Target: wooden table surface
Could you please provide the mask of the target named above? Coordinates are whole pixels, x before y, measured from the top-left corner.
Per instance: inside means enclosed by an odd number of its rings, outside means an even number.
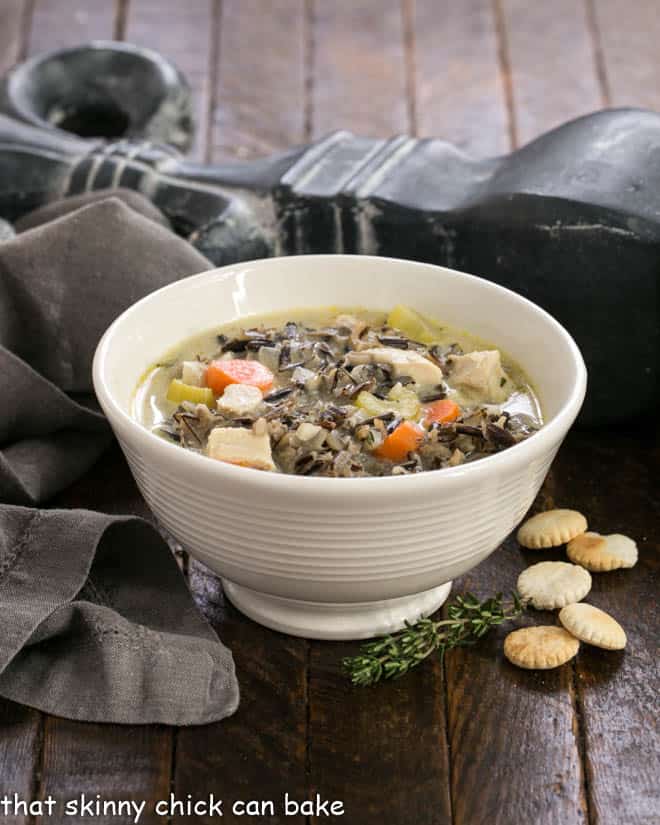
[[[575,661],[548,673],[518,671],[502,659],[502,632],[473,648],[430,662],[401,681],[366,689],[352,689],[340,672],[340,657],[357,649],[355,644],[310,642],[273,633],[244,618],[225,601],[217,577],[191,561],[188,580],[201,608],[235,655],[242,694],[241,708],[232,719],[202,728],[124,727],[69,722],[3,701],[0,705],[0,793],[66,799],[84,792],[116,799],[206,798],[210,792],[227,800],[314,797],[343,800],[349,825],[515,825],[648,825],[659,822],[657,565],[660,528],[660,450],[655,420],[598,432],[573,432],[562,448],[535,507],[578,507],[598,532],[625,532],[639,541],[640,562],[634,570],[595,575],[590,600],[622,621],[630,640],[624,653],[606,653],[584,645]],[[638,105],[660,109],[660,17],[654,0],[281,0],[0,0],[0,71],[39,51],[95,39],[124,39],[156,48],[180,65],[194,88],[199,128],[193,155],[205,160],[262,155],[343,127],[376,137],[401,132],[445,137],[478,156],[505,152],[569,118],[603,106]],[[58,498],[56,504],[149,515],[117,448],[113,448],[84,479]],[[454,593],[469,587],[481,595],[513,587],[519,570],[539,557],[509,541],[455,586]],[[304,816],[249,818],[225,813],[224,822],[310,823],[330,820]],[[173,816],[171,823],[213,820]],[[151,812],[140,822],[166,822]],[[2,822],[40,822],[19,816]],[[46,822],[72,822],[59,814]],[[121,820],[97,817],[96,824]]]

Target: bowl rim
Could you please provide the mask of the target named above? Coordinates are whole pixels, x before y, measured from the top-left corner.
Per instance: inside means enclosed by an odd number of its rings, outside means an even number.
[[[507,288],[481,277],[447,267],[422,262],[383,256],[335,254],[317,254],[270,257],[238,262],[204,271],[176,281],[148,294],[131,305],[112,322],[98,343],[93,360],[92,372],[94,389],[99,402],[111,425],[121,424],[165,460],[179,461],[193,470],[213,478],[284,490],[288,487],[292,494],[310,494],[315,491],[326,496],[341,495],[360,487],[366,491],[385,493],[386,487],[395,485],[401,493],[403,485],[427,487],[431,483],[452,483],[452,479],[468,479],[500,472],[508,466],[529,463],[533,458],[559,444],[571,426],[581,407],[586,393],[587,371],[582,355],[573,337],[552,315],[525,297]],[[114,334],[127,318],[140,312],[141,307],[163,293],[185,290],[197,283],[221,276],[228,277],[239,267],[259,267],[280,266],[284,262],[302,259],[311,264],[317,261],[341,258],[379,265],[389,262],[427,270],[444,270],[465,279],[478,282],[480,289],[506,293],[514,302],[525,306],[541,316],[567,345],[577,372],[577,377],[568,397],[553,419],[527,439],[505,450],[462,465],[414,474],[344,478],[271,473],[218,461],[211,461],[205,456],[185,449],[149,431],[121,407],[107,387],[104,373]]]

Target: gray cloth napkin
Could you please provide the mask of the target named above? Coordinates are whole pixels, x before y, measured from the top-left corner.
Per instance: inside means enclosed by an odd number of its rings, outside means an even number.
[[[23,216],[15,222],[14,227],[15,232],[22,232],[68,214],[84,206],[106,200],[110,197],[108,190],[98,190],[68,197],[60,200],[51,202]],[[121,188],[111,190],[112,196],[142,215],[166,227],[170,227],[169,221],[163,213],[141,194],[133,190]]]
[[[239,700],[232,656],[199,613],[166,543],[152,525],[133,517],[113,517],[89,511],[46,510],[35,508],[85,472],[109,444],[112,435],[91,394],[91,362],[98,339],[111,321],[135,300],[167,283],[209,268],[211,263],[165,227],[166,221],[149,202],[134,193],[113,192],[100,200],[98,192],[47,207],[21,221],[25,231],[0,243],[0,695],[69,719],[123,723],[202,724],[234,713]]]

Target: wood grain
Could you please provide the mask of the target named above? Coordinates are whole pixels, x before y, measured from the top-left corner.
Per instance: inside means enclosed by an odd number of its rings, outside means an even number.
[[[517,143],[521,145],[568,120],[599,108],[603,103],[595,58],[595,46],[590,33],[585,4],[574,0],[557,0],[552,4],[530,3],[525,0],[499,0],[511,72],[512,97]]]
[[[265,4],[259,0],[223,0],[212,93],[211,156],[214,160],[229,157],[246,158],[268,154],[302,142],[305,136],[305,33],[304,0],[273,0]]]
[[[583,786],[571,667],[545,675],[518,671],[503,660],[501,650],[504,628],[476,648],[449,654],[446,660],[446,681],[452,815],[456,825],[508,825],[511,821],[550,825],[560,822],[570,825],[585,822],[586,801]],[[474,155],[488,155],[507,150],[515,139],[511,100],[506,100],[512,79],[505,32],[497,18],[498,5],[474,0],[461,4],[441,4],[417,0],[415,18],[417,106],[420,133],[445,136]],[[515,543],[510,541],[464,579],[455,583],[454,593],[470,589],[483,596],[512,589],[525,561]],[[552,480],[548,481],[543,496],[549,497]]]
[[[444,685],[439,660],[409,675],[404,680],[362,689],[351,686],[341,668],[342,657],[357,653],[358,645],[314,642],[311,653],[309,699],[310,706],[309,757],[312,794],[318,792],[326,798],[343,800],[345,808],[345,818],[330,818],[334,822],[358,822],[362,825],[405,825],[444,825],[451,822],[449,790],[449,757],[445,732],[446,727]]]
[[[286,791],[297,800],[307,799],[306,756],[307,642],[270,631],[250,621],[225,602],[219,579],[199,563],[191,561],[190,583],[200,607],[234,655],[241,692],[241,705],[234,716],[219,723],[199,728],[181,729],[178,734],[175,791],[179,798],[189,794],[205,800],[211,790],[225,800],[224,823],[244,823],[247,817],[232,814],[230,806],[237,800],[271,800],[276,803],[276,814],[255,820],[271,824],[304,825],[305,816],[282,816],[282,799]],[[173,825],[184,825],[189,819],[174,817]],[[195,822],[210,823],[218,820],[200,816]]]
[[[475,647],[449,653],[446,660],[454,822],[458,825],[508,825],[512,822],[529,822],[535,825],[577,825],[586,821],[586,802],[584,796],[571,664],[548,672],[518,670],[503,659],[502,642],[512,626],[504,626]],[[454,593],[470,590],[483,597],[499,591],[506,592],[514,588],[519,572],[538,558],[534,554],[521,552],[514,540],[509,540],[485,562],[455,584]],[[518,624],[554,624],[557,620],[552,614],[535,612]],[[542,558],[556,557],[550,553]]]
[[[210,85],[210,74],[214,28],[214,10],[218,5],[211,0],[199,0],[184,5],[178,0],[131,0],[127,10],[124,39],[136,44],[153,48],[174,63],[186,77],[192,89],[196,126],[196,137],[189,155],[195,160],[205,160],[207,149]]]
[[[36,711],[0,698],[0,797],[8,795],[11,800],[15,793],[19,799],[30,801],[36,789],[41,751],[41,735],[42,715]],[[31,817],[20,815],[2,815],[1,820],[7,825],[28,825]]]
[[[86,41],[97,39],[112,40],[115,34],[116,12],[116,0],[69,0],[65,3],[60,0],[35,0],[28,45],[30,56],[41,52],[78,45]]]
[[[593,5],[594,26],[598,45],[602,51],[603,71],[608,103],[613,106],[636,106],[660,110],[660,60],[658,54],[658,43],[660,39],[660,21],[657,2],[653,0],[638,0],[623,5],[619,0],[589,0]]]
[[[157,801],[169,797],[172,738],[170,729],[159,726],[136,726],[104,725],[74,722],[47,716],[44,734],[42,778],[40,785],[41,798],[51,794],[58,802],[57,811],[47,819],[48,825],[58,825],[75,821],[86,821],[85,817],[76,818],[66,814],[65,803],[69,800],[80,799],[81,793],[93,801],[99,793],[102,800],[133,800],[147,803],[140,821],[144,825],[162,824],[163,818],[155,815],[154,806]],[[119,821],[131,821],[119,819],[110,813],[93,818],[94,825],[115,825]]]
[[[460,3],[449,0],[416,0],[414,5],[413,30],[415,53],[415,81],[417,121],[420,136],[440,137],[452,142],[470,154],[480,158],[508,151],[510,147],[505,82],[498,59],[498,41],[496,21],[491,0],[464,0]]]
[[[337,0],[331,3],[319,1],[313,5],[312,30],[313,53],[312,62],[311,132],[317,138],[337,129],[348,129],[362,136],[386,137],[411,130],[406,99],[407,88],[403,17],[399,0]]]
[[[24,27],[26,14],[28,10],[27,0],[0,0],[0,75],[3,74],[17,62],[23,50],[24,44]]]
[[[638,541],[640,560],[636,568],[592,575],[594,586],[585,600],[614,615],[624,626],[629,641],[624,652],[607,652],[583,644],[576,663],[578,703],[587,768],[587,787],[591,821],[600,825],[646,825],[657,820],[660,809],[660,751],[658,747],[657,721],[660,716],[660,701],[658,690],[660,648],[658,634],[660,619],[658,600],[660,541],[658,534],[660,519],[660,440],[655,423],[649,421],[628,433],[572,434],[555,465],[558,495],[586,514],[591,529],[604,534],[622,532]]]

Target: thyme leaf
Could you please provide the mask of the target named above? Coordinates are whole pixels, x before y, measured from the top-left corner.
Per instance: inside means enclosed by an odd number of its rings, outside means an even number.
[[[435,621],[428,618],[423,618],[414,623],[407,623],[405,628],[398,632],[362,645],[360,654],[342,660],[343,669],[355,686],[368,686],[384,680],[399,678],[436,652],[443,658],[447,650],[475,643],[493,628],[519,617],[526,610],[526,604],[516,592],[512,593],[510,601],[504,601],[501,593],[482,602],[469,592],[456,598],[447,608],[447,618]]]

